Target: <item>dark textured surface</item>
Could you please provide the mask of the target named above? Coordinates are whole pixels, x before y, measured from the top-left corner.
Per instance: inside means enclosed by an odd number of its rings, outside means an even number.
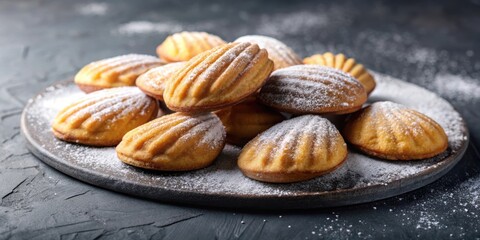
[[[309,239],[321,237],[332,238],[386,238],[394,235],[397,239],[420,238],[472,238],[480,236],[480,155],[478,150],[480,138],[480,44],[480,4],[477,0],[467,1],[436,1],[405,4],[401,1],[344,1],[326,2],[310,1],[299,4],[265,1],[261,3],[246,1],[207,3],[192,1],[120,1],[88,3],[70,0],[37,1],[12,0],[0,2],[0,155],[0,239],[118,239],[124,237],[139,239],[238,238],[276,238]],[[267,34],[286,42],[303,56],[327,50],[344,52],[359,59],[370,68],[418,84],[438,93],[452,103],[465,118],[470,128],[471,144],[463,160],[447,175],[438,181],[419,190],[390,199],[373,203],[333,209],[265,212],[199,208],[158,203],[127,196],[94,187],[74,180],[42,164],[26,150],[24,140],[19,134],[20,113],[27,100],[46,86],[72,75],[81,67],[92,60],[132,52],[153,54],[156,46],[169,32],[181,30],[206,30],[218,34],[228,41],[245,34]],[[142,24],[144,30],[133,32],[124,26],[128,23]]]

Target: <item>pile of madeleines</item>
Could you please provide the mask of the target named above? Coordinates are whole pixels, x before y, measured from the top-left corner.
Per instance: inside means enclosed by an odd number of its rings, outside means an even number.
[[[374,77],[360,64],[342,54],[325,53],[313,55],[302,60],[293,50],[280,41],[270,37],[254,35],[241,37],[229,43],[214,35],[203,32],[180,32],[167,37],[157,48],[158,57],[146,55],[130,54],[92,62],[81,69],[75,77],[75,82],[86,94],[61,110],[53,121],[52,128],[55,136],[64,141],[98,147],[115,146],[118,158],[125,163],[136,167],[164,171],[188,171],[203,168],[213,163],[225,146],[226,142],[243,147],[237,161],[239,169],[249,178],[266,182],[284,183],[308,180],[334,170],[346,160],[348,152],[344,138],[354,148],[368,155],[388,160],[415,160],[429,158],[444,152],[448,145],[447,137],[441,126],[430,118],[414,110],[393,102],[378,102],[366,105],[367,98],[376,85]],[[335,125],[328,119],[337,119]]]

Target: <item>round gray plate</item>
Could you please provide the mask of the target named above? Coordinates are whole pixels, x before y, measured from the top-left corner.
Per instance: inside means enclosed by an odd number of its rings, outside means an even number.
[[[443,126],[449,138],[449,148],[444,154],[430,159],[418,161],[386,161],[369,157],[351,150],[345,163],[333,172],[309,181],[290,184],[270,184],[258,182],[244,177],[235,165],[240,149],[229,144],[211,167],[200,170],[180,173],[147,171],[126,165],[117,159],[114,148],[95,148],[63,142],[56,139],[51,132],[50,125],[58,110],[83,94],[76,87],[71,80],[49,87],[28,102],[23,112],[21,123],[22,132],[26,139],[31,152],[47,164],[66,174],[78,179],[97,186],[132,195],[162,201],[221,207],[280,209],[314,208],[349,205],[368,202],[390,197],[416,189],[431,183],[445,174],[461,159],[468,145],[468,131],[463,120],[450,104],[433,93],[414,85],[380,74],[375,74],[378,85],[369,99],[370,102],[388,100],[406,105],[426,114]]]

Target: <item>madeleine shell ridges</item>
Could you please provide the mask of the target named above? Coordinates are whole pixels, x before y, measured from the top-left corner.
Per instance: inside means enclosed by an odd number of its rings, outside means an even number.
[[[225,44],[226,42],[219,37],[215,35],[204,32],[191,32],[183,31],[185,32],[176,33],[167,37],[162,44],[157,47],[157,53],[159,57],[169,62],[187,61],[200,53],[211,49],[218,46]]]
[[[258,97],[261,102],[266,105],[281,111],[299,114],[312,113],[321,114],[321,113],[344,114],[358,110],[367,99],[367,95],[365,90],[361,83],[349,75],[339,70],[325,66],[315,65],[297,65],[274,71],[263,88],[262,88]]]
[[[163,61],[156,57],[148,55],[134,54],[128,54],[115,57],[104,59],[90,63],[82,68],[75,76],[74,81],[81,90],[88,93],[102,89],[125,86],[134,86],[137,77],[152,68],[165,64]]]
[[[376,102],[351,116],[343,130],[344,138],[357,148],[369,155],[391,160],[412,160],[429,158],[444,152],[448,146],[448,139],[442,127],[432,119],[417,111],[408,108],[402,105],[386,101],[388,102]]]
[[[176,73],[172,80],[168,82],[164,94],[164,99],[167,106],[174,111],[185,112],[196,112],[217,110],[237,103],[241,101],[258,90],[266,81],[273,68],[273,63],[268,57],[267,51],[259,48],[257,44],[243,43],[230,43],[218,47],[200,54],[188,61],[186,65]]]
[[[211,164],[221,152],[225,144],[226,133],[224,128],[217,116],[211,113],[199,113],[195,114],[179,113],[175,113],[158,118],[143,125],[129,132],[124,136],[122,141],[116,148],[118,158],[125,163],[142,168],[167,171],[184,171],[197,169],[205,167]]]
[[[163,93],[165,89],[166,82],[170,81],[173,76],[175,72],[184,66],[186,62],[174,62],[176,63],[171,63],[158,67],[151,69],[145,73],[139,76],[136,81],[136,86],[146,94],[159,100],[163,101]]]
[[[274,70],[291,66],[296,65],[302,64],[302,60],[292,49],[282,42],[274,38],[266,36],[256,35],[246,35],[248,36],[243,36],[235,40],[235,42],[248,42],[257,44],[261,48],[263,48],[267,50],[269,57],[274,63]]]
[[[255,97],[249,97],[248,99],[236,105],[216,111],[215,113],[220,119],[225,127],[227,134],[227,142],[238,145],[242,145],[246,143],[262,132],[285,119],[283,115],[278,112],[267,107],[257,102]]]
[[[238,166],[245,175],[256,180],[268,182],[292,182],[301,181],[313,178],[334,170],[346,159],[347,153],[347,147],[342,137],[334,125],[324,118],[314,115],[305,115],[284,121],[276,125],[262,133],[248,143],[243,149],[238,159]]]
[[[58,113],[53,122],[52,127],[53,132],[56,137],[65,141],[95,146],[113,146],[119,143],[125,133],[157,117],[158,107],[157,101],[147,96],[135,87],[118,87],[120,88],[105,89],[88,94],[64,108]]]
[[[368,94],[372,92],[376,85],[375,79],[363,65],[356,62],[356,60],[352,58],[348,58],[343,54],[334,54],[330,52],[327,52],[323,54],[316,54],[306,58],[302,61],[306,64],[313,64],[326,66],[341,70],[351,75],[360,82],[361,82]]]

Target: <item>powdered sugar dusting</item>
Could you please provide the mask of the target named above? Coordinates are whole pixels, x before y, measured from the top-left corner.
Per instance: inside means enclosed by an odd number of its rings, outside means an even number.
[[[427,126],[432,128],[436,128],[436,124],[432,121],[423,119],[417,112],[409,110],[408,108],[402,105],[388,101],[381,102],[376,102],[367,108],[368,110],[362,112],[362,116],[366,115],[364,114],[370,115],[368,118],[375,122],[375,127],[377,127],[379,131],[385,132],[389,132],[392,136],[395,135],[395,132],[401,131],[407,136],[417,136],[424,135],[426,129],[423,129]],[[375,121],[380,119],[384,119],[390,122],[390,124],[380,124]],[[433,143],[441,139],[432,139],[432,136],[429,140]]]
[[[260,152],[265,149],[264,145],[267,144],[276,143],[275,148],[270,151],[271,156],[270,159],[276,159],[275,155],[284,152],[283,149],[288,149],[292,143],[298,141],[297,138],[302,134],[313,134],[317,136],[314,140],[312,149],[322,148],[326,140],[333,144],[326,144],[331,148],[326,151],[330,151],[336,147],[335,145],[336,141],[332,141],[339,135],[338,131],[327,119],[314,115],[305,115],[288,120],[287,120],[275,125],[259,135],[256,141],[257,143],[256,150]]]
[[[318,10],[314,12],[308,11],[296,11],[285,13],[273,15],[268,14],[264,14],[259,20],[257,28],[257,32],[277,37],[281,37],[287,35],[308,36],[307,32],[312,31],[312,29],[317,29],[320,27],[326,26],[330,21],[335,20],[340,17],[334,15],[332,16],[328,16],[324,14],[324,10]],[[341,17],[346,20],[345,16]]]
[[[35,101],[39,102],[40,100],[42,103],[42,108],[31,108],[29,116],[33,122],[38,122],[39,120],[46,119],[51,122],[58,112],[62,109],[86,95],[84,92],[80,91],[75,87],[66,88],[59,91],[57,86],[51,86],[46,89],[45,92],[49,96],[39,95],[34,98],[30,100],[30,102]],[[50,126],[46,130],[50,131]]]
[[[276,68],[285,67],[284,65],[290,66],[291,65],[297,65],[302,63],[302,61],[297,54],[294,53],[293,50],[278,40],[270,37],[257,35],[246,35],[248,36],[243,36],[235,40],[235,42],[248,42],[258,44],[259,47],[266,49],[268,53],[270,58],[274,61]]]
[[[205,71],[200,75],[202,76],[198,78],[200,83],[208,80],[212,78],[212,76],[219,76],[223,71],[227,69],[230,64],[237,58],[240,46],[234,46],[230,49],[229,49],[214,62],[209,64]]]
[[[209,146],[213,149],[219,146],[226,138],[226,133],[225,129],[220,120],[218,117],[214,116],[205,126],[205,133],[200,142],[202,144],[208,145]]]
[[[423,176],[428,171],[436,171],[444,168],[446,163],[452,164],[450,160],[443,160],[446,156],[461,150],[467,141],[462,120],[449,104],[434,94],[415,86],[383,75],[375,74],[378,84],[371,97],[371,101],[383,101],[387,100],[399,103],[415,109],[427,115],[436,121],[444,128],[449,140],[449,149],[445,154],[428,160],[409,162],[395,162],[373,159],[355,152],[350,152],[346,161],[341,167],[334,171],[321,177],[309,181],[292,184],[265,184],[247,178],[237,169],[236,162],[240,149],[232,146],[227,145],[222,153],[212,166],[197,171],[187,172],[177,174],[146,171],[125,165],[117,159],[114,148],[92,148],[63,142],[55,139],[50,130],[50,124],[59,108],[56,103],[70,101],[74,98],[83,95],[72,83],[51,88],[44,94],[34,99],[30,106],[26,108],[26,124],[29,131],[34,131],[41,134],[30,136],[45,149],[57,156],[57,161],[73,166],[81,171],[83,169],[97,173],[120,182],[125,180],[162,189],[168,189],[174,191],[185,191],[203,194],[223,194],[239,196],[290,196],[294,194],[350,194],[350,190],[356,190],[375,187],[377,191],[383,191],[395,182],[401,181],[405,184],[419,176]],[[219,134],[220,130],[215,128],[204,140],[207,141]],[[471,192],[478,191],[478,187],[469,186]],[[419,221],[420,227],[428,226],[428,223]],[[162,195],[156,195],[160,200]]]
[[[277,70],[273,72],[267,84],[263,87],[259,96],[262,101],[267,105],[276,106],[280,108],[293,109],[296,111],[313,112],[324,111],[329,108],[340,108],[334,110],[336,111],[356,105],[358,100],[362,95],[363,88],[360,83],[349,75],[335,69],[329,67],[312,65],[298,65]]]
[[[79,6],[78,6],[76,10],[81,14],[83,15],[90,16],[102,16],[106,14],[109,8],[108,4],[106,3],[94,2],[83,5]]]
[[[462,102],[466,102],[470,101],[474,99],[480,99],[480,85],[479,81],[468,77],[456,75],[448,74],[437,74],[432,84],[435,90],[440,94],[449,98],[458,100]]]
[[[162,93],[165,88],[165,84],[170,80],[174,73],[182,67],[185,66],[185,62],[175,62],[177,63],[172,63],[151,69],[145,73],[139,76],[137,80],[137,85],[140,83],[145,85],[151,88],[156,91],[158,91]]]
[[[226,133],[224,128],[219,118],[211,113],[196,116],[192,116],[184,115],[185,121],[176,126],[172,127],[170,131],[177,131],[174,129],[182,129],[189,130],[178,140],[181,141],[184,139],[190,139],[197,136],[201,136],[201,140],[197,144],[207,146],[212,149],[218,149],[224,142],[226,137]]]
[[[97,62],[94,63],[104,66],[113,67],[111,68],[118,67],[122,67],[122,68],[134,66],[143,65],[154,63],[162,63],[160,59],[154,56],[149,55],[137,54],[125,54],[127,55],[123,55],[110,58],[97,61]]]
[[[152,33],[169,33],[178,32],[183,30],[184,26],[180,24],[172,22],[160,22],[138,21],[133,21],[120,25],[113,33],[119,33],[125,35],[143,34]]]
[[[84,116],[90,116],[83,121],[87,121],[90,118],[95,121],[101,121],[114,122],[133,112],[141,116],[147,115],[147,110],[151,105],[153,100],[144,94],[136,87],[119,87],[117,88],[105,89],[91,93],[79,99],[73,104],[85,105],[85,107],[80,108],[68,115],[68,119],[78,119]]]
[[[84,76],[82,75],[91,76],[86,78],[87,80],[84,79],[84,77],[80,77],[81,81],[90,81],[93,77],[93,80],[103,79],[107,79],[113,76],[123,81],[128,81],[128,85],[131,85],[137,76],[143,73],[151,68],[156,66],[160,66],[164,64],[164,62],[158,58],[150,55],[134,54],[126,54],[128,55],[123,55],[100,60],[91,63],[85,67],[81,69],[77,76]]]

